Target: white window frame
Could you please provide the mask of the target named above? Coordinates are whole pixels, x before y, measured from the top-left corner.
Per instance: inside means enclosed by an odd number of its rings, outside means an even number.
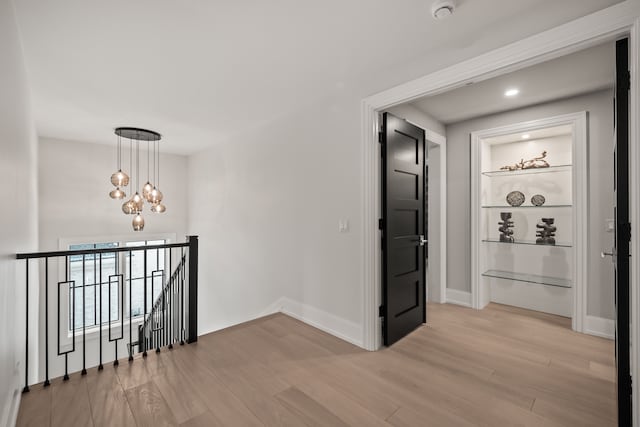
[[[166,245],[176,241],[176,233],[158,233],[139,235],[141,234],[129,234],[90,236],[82,237],[60,238],[58,244],[60,250],[69,250],[70,245],[110,243],[118,243],[119,247],[125,247],[126,243],[131,242],[158,240],[164,240]],[[72,345],[73,330],[69,329],[70,313],[69,299],[61,297],[60,306],[60,323],[66,325],[65,329],[61,330],[60,344],[61,350],[69,349]],[[84,328],[85,341],[99,339],[100,326],[97,324]],[[58,257],[58,281],[65,281],[65,257]],[[132,322],[132,327],[137,330],[137,326],[143,321],[143,315],[136,316],[131,320],[125,317],[123,324],[126,330],[130,322]],[[107,335],[108,321],[103,318],[102,325],[102,334],[104,340]],[[118,253],[120,265],[125,265],[125,259],[127,251]],[[75,330],[76,342],[82,335],[82,327]],[[121,322],[120,318],[111,322],[111,328],[117,327]],[[125,284],[128,279],[126,267],[123,272],[123,278]],[[165,252],[165,266],[168,266],[168,252]],[[124,333],[123,339],[128,342],[128,335]],[[125,294],[125,299],[129,296]],[[49,297],[54,299],[57,297]]]

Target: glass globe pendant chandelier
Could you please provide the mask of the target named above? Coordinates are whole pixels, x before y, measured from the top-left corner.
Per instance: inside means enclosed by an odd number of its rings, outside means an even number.
[[[160,165],[160,159],[158,147],[161,135],[156,132],[144,129],[125,127],[115,128],[115,133],[118,137],[117,152],[117,165],[118,171],[111,176],[111,183],[117,188],[108,193],[112,199],[123,200],[126,196],[125,192],[119,188],[129,185],[129,176],[122,169],[122,147],[121,138],[129,139],[129,171],[133,176],[133,160],[134,156],[133,147],[135,143],[135,188],[139,187],[140,163],[140,141],[147,141],[147,181],[143,186],[140,192],[136,191],[130,199],[124,202],[121,209],[125,215],[135,215],[132,221],[133,231],[143,231],[145,223],[142,213],[146,201],[150,206],[150,211],[154,213],[162,213],[166,211],[166,207],[162,204],[163,196],[159,189]],[[151,155],[150,144],[153,144],[153,174],[151,177]],[[156,184],[152,184],[152,179]]]

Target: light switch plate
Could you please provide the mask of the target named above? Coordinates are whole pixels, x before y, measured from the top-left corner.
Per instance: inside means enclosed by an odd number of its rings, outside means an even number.
[[[347,219],[340,219],[339,222],[338,226],[339,232],[344,233],[348,232],[349,228],[349,220]]]

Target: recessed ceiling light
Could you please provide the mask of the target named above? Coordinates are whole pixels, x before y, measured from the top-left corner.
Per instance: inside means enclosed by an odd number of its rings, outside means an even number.
[[[528,134],[523,134],[522,137],[522,139],[529,139],[530,137],[530,135]]]
[[[519,95],[519,90],[514,88],[515,89],[509,89],[503,94],[507,97],[512,97],[517,95],[518,93]]]

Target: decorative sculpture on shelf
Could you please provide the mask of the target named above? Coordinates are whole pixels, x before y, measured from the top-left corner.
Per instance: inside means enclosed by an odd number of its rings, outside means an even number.
[[[531,169],[538,168],[545,168],[550,167],[549,163],[545,160],[547,153],[546,151],[543,151],[541,156],[525,161],[522,158],[520,162],[513,165],[509,165],[501,167],[500,170],[504,170],[511,171]]]
[[[500,231],[500,241],[502,242],[513,243],[514,241],[512,226],[513,227],[515,223],[511,220],[512,214],[511,212],[501,212],[500,216],[502,220],[499,224],[500,226],[498,230]]]
[[[554,218],[541,218],[542,222],[537,224],[536,226],[538,229],[536,233],[537,238],[536,240],[536,244],[551,245],[556,245],[555,234],[557,227],[553,225],[554,223]]]

